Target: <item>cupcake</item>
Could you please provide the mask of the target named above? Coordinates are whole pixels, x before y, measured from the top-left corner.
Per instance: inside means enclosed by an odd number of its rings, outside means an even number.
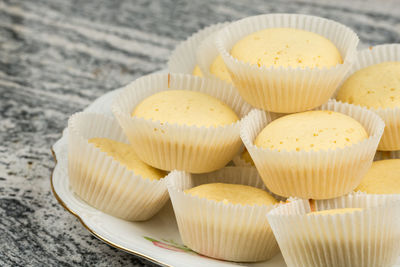
[[[215,43],[215,40],[219,33],[218,31],[212,34],[203,40],[197,49],[196,55],[199,68],[205,77],[215,77],[230,83],[232,82],[230,75],[223,60],[221,55],[219,53]]]
[[[398,241],[400,237],[400,197],[392,195],[378,195],[354,194],[334,199],[315,202],[316,212],[312,211],[307,200],[295,200],[280,206],[268,213],[267,217],[278,243],[287,266],[323,266],[327,267],[346,266],[356,267],[393,266],[400,252],[400,246]]]
[[[230,54],[236,59],[252,65],[271,67],[269,66],[288,68],[286,67],[299,68],[321,68],[325,67],[329,68],[343,63],[341,55],[336,46],[328,39],[318,34],[312,32],[294,28],[268,28],[253,33],[238,41],[231,49]]]
[[[132,117],[138,117],[151,120],[158,121],[163,124],[165,123],[204,127],[215,127],[229,125],[237,122],[239,118],[235,112],[230,107],[220,100],[207,94],[201,92],[186,90],[166,90],[154,94],[141,101],[134,109],[132,113]]]
[[[342,148],[358,143],[368,138],[368,134],[362,125],[355,119],[342,113],[329,110],[315,110],[287,115],[270,123],[259,133],[254,142],[255,145],[260,148],[269,149],[280,151],[315,151]]]
[[[358,37],[352,30],[336,22],[312,16],[289,14],[270,14],[246,18],[230,24],[220,31],[216,40],[217,47],[229,71],[233,82],[244,99],[253,106],[265,110],[281,113],[290,113],[308,110],[319,106],[328,100],[345,77],[351,66],[358,42]]]
[[[294,114],[282,117],[271,122],[270,115],[260,110],[253,110],[243,121],[241,125],[241,137],[268,189],[275,194],[285,197],[295,196],[300,198],[325,199],[337,197],[350,192],[357,186],[370,167],[384,127],[383,121],[374,113],[364,108],[331,100],[319,108],[322,111],[316,111]]]
[[[174,73],[179,73],[190,74],[202,77],[203,73],[197,63],[196,52],[199,46],[203,40],[209,36],[214,32],[222,28],[228,24],[228,22],[214,24],[203,29],[197,32],[177,46],[170,56],[168,63],[168,68],[169,72]]]
[[[214,258],[225,260],[241,262],[252,262],[266,260],[277,254],[279,249],[267,221],[265,214],[272,209],[277,202],[273,197],[266,192],[263,184],[254,168],[227,167],[212,173],[193,175],[180,171],[173,171],[167,184],[182,240],[184,244],[196,252]]]
[[[218,78],[227,82],[232,83],[229,73],[221,56],[219,54],[212,63],[211,63],[209,71],[210,73]]]
[[[389,160],[382,160],[373,162],[372,166],[367,173],[358,186],[354,191],[361,191],[370,194],[400,194],[400,159],[391,159]]]
[[[168,199],[167,189],[163,178],[167,173],[149,166],[140,160],[115,120],[103,115],[86,113],[77,113],[70,118],[68,124],[68,166],[69,180],[72,190],[82,199],[90,205],[108,214],[130,221],[141,221],[149,219],[161,209]]]
[[[113,140],[108,138],[95,137],[88,140],[89,143],[92,144],[101,151],[105,153],[119,163],[129,170],[131,170],[136,173],[136,174],[151,180],[159,180],[166,176],[166,172],[154,168],[141,161],[130,144]]]
[[[189,75],[175,74],[155,74],[138,79],[127,86],[114,102],[112,108],[113,112],[141,160],[156,168],[169,171],[176,169],[196,173],[210,172],[224,167],[238,152],[241,146],[241,141],[239,136],[240,126],[240,119],[248,113],[251,108],[240,96],[232,85],[215,79],[204,79]]]
[[[369,108],[374,111],[385,121],[386,127],[380,143],[377,150],[390,151],[400,150],[400,82],[398,77],[400,76],[400,44],[394,44],[392,45],[382,45],[364,50],[358,53],[357,60],[352,69],[352,74],[343,84],[337,94],[336,98],[341,101],[363,106]]]

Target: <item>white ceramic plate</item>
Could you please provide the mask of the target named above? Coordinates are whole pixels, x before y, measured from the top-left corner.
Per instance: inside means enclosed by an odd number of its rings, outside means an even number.
[[[170,266],[259,266],[282,267],[286,266],[280,253],[269,261],[252,264],[246,264],[215,260],[207,257],[201,256],[187,248],[182,244],[171,204],[169,201],[161,212],[150,220],[145,222],[129,222],[113,217],[93,208],[87,204],[71,191],[69,184],[67,162],[68,132],[65,128],[62,138],[57,141],[53,147],[53,151],[56,163],[51,180],[52,189],[55,196],[63,207],[77,217],[86,228],[96,237],[108,244],[161,265]],[[113,117],[110,107],[113,99],[121,89],[117,89],[106,94],[94,101],[84,112],[99,113],[106,114]]]

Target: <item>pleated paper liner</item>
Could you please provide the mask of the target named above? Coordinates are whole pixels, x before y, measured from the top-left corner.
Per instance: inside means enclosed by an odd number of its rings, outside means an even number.
[[[242,148],[238,154],[232,160],[235,166],[248,167],[253,167],[255,166],[253,163],[246,161],[244,157],[243,156],[243,152],[246,150]],[[270,121],[272,121],[283,116],[288,115],[289,114],[268,112],[270,119]],[[251,157],[250,153],[249,156]]]
[[[377,46],[367,49],[358,52],[355,63],[347,76],[349,76],[355,72],[363,68],[373,65],[385,62],[394,61],[400,61],[400,44],[388,44],[386,45],[381,45]],[[386,125],[385,130],[382,137],[377,150],[386,151],[393,151],[400,150],[400,107],[395,108],[380,108],[378,109],[370,108],[375,112],[383,119]]]
[[[243,158],[242,153],[240,153],[234,157],[232,161],[233,161],[235,167],[253,168],[256,169],[254,165]],[[285,197],[283,197],[276,194],[271,191],[267,188],[266,187],[266,191],[268,191],[273,197],[279,201],[285,202],[288,199]]]
[[[216,76],[210,72],[210,69],[212,64],[216,58],[220,55],[215,42],[216,37],[219,35],[220,31],[216,31],[204,39],[198,47],[196,53],[197,63],[202,72],[205,77],[214,78],[216,78]],[[231,80],[226,80],[227,82],[231,82]],[[229,24],[227,22],[225,26]]]
[[[227,167],[212,173],[195,175],[180,171],[173,171],[167,181],[167,185],[177,221],[180,234],[184,244],[193,250],[201,254],[218,259],[241,262],[252,262],[266,260],[277,254],[279,249],[266,218],[266,213],[272,209],[274,205],[265,206],[232,204],[214,201],[184,193],[184,190],[203,184],[216,182],[248,185],[266,190],[255,168]]]
[[[282,113],[290,113],[308,110],[319,106],[328,101],[344,78],[350,69],[355,57],[356,49],[359,40],[356,34],[351,29],[337,22],[313,16],[294,14],[267,14],[246,18],[230,24],[220,31],[216,39],[216,45],[231,75],[232,80],[244,99],[253,106],[267,111]],[[267,28],[295,28],[313,32],[329,39],[337,47],[343,58],[343,63],[329,68],[313,68],[269,67],[252,65],[236,59],[230,55],[231,48],[240,40],[250,34]]]
[[[160,180],[151,180],[140,176],[131,171],[107,154],[88,142],[89,139],[97,137],[106,138],[121,142],[128,143],[128,142],[117,122],[105,115],[84,113],[78,113],[70,117],[68,124],[68,161],[69,181],[72,188],[76,194],[90,205],[106,213],[126,220],[135,221],[141,221],[149,219],[161,209],[169,198],[166,186],[163,178]]]
[[[362,210],[350,213],[336,214],[308,214],[311,210],[307,200],[296,200],[280,206],[268,213],[267,217],[281,250],[286,263],[289,267],[296,266],[318,267],[322,266],[327,267],[347,266],[358,267],[393,266],[400,253],[400,195],[369,195],[362,193],[355,193],[340,198],[315,202],[317,211],[322,210],[340,208],[362,208]]]
[[[380,117],[370,110],[349,104],[331,100],[318,109],[340,112],[352,117],[363,125],[368,134],[369,138],[347,147],[333,150],[305,151],[282,151],[260,148],[254,145],[254,141],[260,132],[271,120],[268,114],[260,110],[254,110],[242,121],[241,130],[241,137],[255,164],[267,188],[276,194],[285,197],[297,197],[307,199],[327,199],[341,196],[350,192],[357,187],[363,177],[371,166],[378,144],[384,128],[384,123]]]
[[[192,74],[195,67],[197,63],[196,56],[196,52],[198,47],[203,40],[211,34],[216,31],[220,29],[228,24],[228,22],[211,25],[195,33],[187,39],[178,45],[172,53],[169,59],[168,64],[168,70],[172,73],[177,73]]]
[[[112,110],[137,154],[143,161],[152,166],[164,170],[183,170],[194,173],[210,172],[224,167],[238,152],[242,143],[239,136],[240,126],[240,121],[229,125],[214,127],[202,127],[164,123],[147,119],[130,116],[133,110],[142,100],[158,92],[166,90],[189,90],[201,92],[217,98],[232,108],[241,119],[251,110],[251,106],[246,103],[231,84],[215,79],[208,79],[182,74],[155,74],[138,79],[127,86],[113,103]]]

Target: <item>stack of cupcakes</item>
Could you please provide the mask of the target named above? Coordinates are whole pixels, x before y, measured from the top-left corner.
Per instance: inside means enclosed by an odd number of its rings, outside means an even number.
[[[82,199],[98,209],[124,219],[135,221],[148,219],[158,211],[170,196],[183,243],[198,253],[218,259],[241,262],[267,261],[281,251],[288,266],[390,266],[400,254],[400,247],[395,240],[400,237],[400,182],[394,178],[400,164],[397,160],[372,165],[377,149],[385,151],[379,158],[395,158],[400,150],[400,50],[398,45],[376,47],[357,54],[358,37],[352,30],[334,21],[311,16],[288,14],[268,14],[211,26],[195,34],[177,47],[168,62],[170,74],[154,74],[138,79],[125,87],[111,106],[115,119],[92,114],[79,114],[72,116],[69,122],[69,172],[71,187]],[[382,168],[389,173],[383,178],[376,178]],[[236,166],[225,167],[232,161]]]

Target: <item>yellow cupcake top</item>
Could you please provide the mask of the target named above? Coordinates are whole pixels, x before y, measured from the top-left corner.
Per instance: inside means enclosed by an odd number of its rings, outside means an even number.
[[[368,134],[361,124],[351,117],[341,113],[330,111],[309,111],[307,112],[297,113],[278,118],[267,125],[256,138],[254,142],[256,146],[280,151],[284,150],[289,151],[304,151],[342,148],[361,141],[368,138]]]
[[[216,98],[200,92],[185,90],[169,90],[165,91],[162,91],[150,96],[137,105],[132,114],[132,116],[141,117],[147,119],[158,120],[162,123],[176,123],[181,125],[215,127],[219,126],[228,125],[239,120],[238,116],[236,114],[228,105]]]
[[[192,75],[200,77],[204,77],[204,76],[199,66],[197,65],[196,65],[193,70]]]
[[[211,183],[209,184],[205,184],[198,186],[185,190],[186,193],[203,198],[220,202],[235,204],[250,205],[270,205],[278,203],[278,201],[265,191],[251,186],[237,184],[215,183]]]
[[[362,208],[343,208],[339,209],[331,209],[319,211],[311,212],[307,214],[324,215],[329,215],[342,214],[346,214],[353,213],[357,211],[362,211]]]
[[[166,176],[166,172],[156,169],[148,165],[139,159],[133,149],[131,145],[116,141],[106,138],[93,138],[88,140],[88,142],[93,144],[102,151],[106,153],[117,161],[124,165],[127,169],[132,170],[135,174],[151,180],[158,180]]]
[[[230,83],[232,83],[232,81],[228,71],[224,62],[221,56],[222,55],[218,55],[213,62],[210,67],[210,73],[211,73],[220,79]]]
[[[400,194],[400,159],[391,159],[378,161],[373,162],[372,166],[362,180],[359,186],[354,190],[365,192],[369,194]]]
[[[331,41],[324,37],[315,33],[292,28],[269,28],[251,34],[238,41],[233,47],[230,54],[235,58],[254,65],[270,67],[272,66],[277,67],[281,66],[286,67],[299,67],[303,68],[307,67],[311,68],[320,67],[331,67],[342,63],[342,58],[336,46]]]
[[[389,108],[400,107],[400,62],[386,62],[378,64],[372,65],[359,70],[349,77],[342,86],[339,91],[337,97],[338,100],[371,108]]]

